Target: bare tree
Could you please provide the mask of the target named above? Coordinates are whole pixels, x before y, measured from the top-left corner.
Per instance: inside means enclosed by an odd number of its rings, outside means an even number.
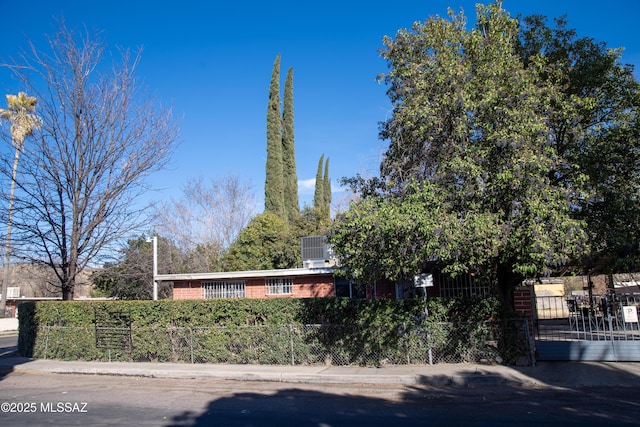
[[[218,268],[223,251],[232,244],[256,212],[256,201],[250,185],[243,182],[236,176],[230,174],[220,179],[207,181],[201,177],[189,180],[183,187],[183,197],[165,204],[158,212],[159,218],[157,228],[161,235],[170,237],[182,251],[188,255],[187,268],[193,271],[210,271]]]
[[[34,143],[24,147],[20,175],[16,181],[14,228],[14,253],[30,262],[50,267],[55,274],[64,300],[73,299],[76,278],[81,271],[139,227],[144,219],[145,206],[135,200],[147,190],[145,181],[149,174],[164,167],[176,145],[179,134],[169,109],[162,108],[157,101],[149,98],[139,89],[134,75],[141,55],[119,51],[120,60],[113,64],[103,63],[107,50],[99,35],[72,31],[61,22],[59,31],[47,40],[46,49],[39,49],[31,41],[21,57],[4,66],[9,67],[27,91],[38,99],[41,130],[35,135]],[[7,177],[10,173],[9,164],[3,164],[0,171]]]

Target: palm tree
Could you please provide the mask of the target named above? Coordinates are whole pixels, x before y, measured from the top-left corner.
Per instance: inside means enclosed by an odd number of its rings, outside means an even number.
[[[0,300],[0,317],[4,317],[5,313],[7,289],[9,284],[10,274],[9,266],[10,260],[10,249],[11,237],[12,215],[18,160],[24,144],[25,137],[31,136],[36,129],[40,128],[41,123],[40,120],[34,113],[37,101],[35,97],[29,97],[25,92],[19,92],[19,95],[6,95],[8,109],[0,109],[0,120],[6,121],[12,124],[10,130],[12,137],[12,143],[16,150],[14,160],[11,186],[8,212],[6,242],[5,246],[4,279],[2,283],[2,296]]]

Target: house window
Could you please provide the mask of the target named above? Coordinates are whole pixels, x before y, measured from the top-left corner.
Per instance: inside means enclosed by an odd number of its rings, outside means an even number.
[[[293,282],[291,278],[267,278],[267,294],[271,295],[278,294],[293,294]]]
[[[490,295],[491,290],[488,284],[483,281],[476,281],[471,275],[463,274],[453,278],[443,274],[440,277],[441,290],[440,291],[442,297],[468,297],[485,296]]]
[[[366,298],[366,286],[343,278],[335,278],[335,291],[337,297],[358,298]]]
[[[214,298],[245,298],[245,281],[212,281],[210,282],[204,282],[203,285],[204,299]]]

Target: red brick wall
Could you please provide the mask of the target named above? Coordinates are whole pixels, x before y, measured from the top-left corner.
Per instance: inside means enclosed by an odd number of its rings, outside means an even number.
[[[517,314],[527,318],[529,330],[529,334],[533,336],[534,332],[533,314],[534,312],[534,291],[532,287],[524,286],[519,286],[513,292],[514,310]]]
[[[516,288],[513,293],[514,303],[514,309],[516,313],[531,318],[533,313],[533,289],[530,287],[526,287],[522,286]]]
[[[265,283],[265,278],[254,278],[250,279],[245,279],[245,298],[264,298],[267,291]]]
[[[302,276],[293,276],[293,294],[273,295],[268,294],[268,289],[266,285],[266,277],[245,279],[245,298],[287,298],[331,297],[335,295],[335,288],[332,274],[324,275]],[[188,282],[175,282],[173,290],[173,299],[203,299],[203,293],[200,281],[190,281]]]
[[[199,280],[194,282],[175,282],[173,288],[173,299],[177,300],[194,299],[202,299],[203,294]]]
[[[294,278],[293,286],[294,288],[294,296],[299,298],[322,297],[328,297],[335,296],[335,289],[333,275],[322,275]]]

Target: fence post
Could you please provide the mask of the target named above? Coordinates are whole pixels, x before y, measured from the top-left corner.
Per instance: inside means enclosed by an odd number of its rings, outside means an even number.
[[[611,344],[612,344],[612,349],[614,361],[618,362],[618,359],[616,349],[616,343],[614,335],[612,319],[611,312],[611,308],[610,310],[609,308],[607,317],[608,317],[609,328]]]
[[[535,367],[536,365],[535,350],[535,346],[533,342],[532,341],[531,334],[529,330],[529,321],[528,316],[525,316],[524,323],[524,328],[527,346],[529,350],[529,356],[531,364]]]
[[[293,339],[293,325],[291,324],[289,324],[290,339],[291,359],[291,365],[294,366],[295,366],[294,344]]]
[[[44,357],[45,361],[47,359],[48,347],[49,334],[50,330],[50,326],[46,325],[45,328],[47,332],[45,335],[45,344]]]
[[[428,328],[429,327],[427,322],[428,322],[429,315],[428,306],[426,287],[424,289],[425,293],[425,297],[424,301],[425,307],[425,318],[424,322],[426,323],[427,329],[427,333],[426,335],[427,339],[428,351],[428,355],[429,365],[433,365],[433,357],[432,352],[431,339],[430,334]]]
[[[193,365],[194,361],[193,342],[193,335],[192,330],[193,329],[189,328],[189,334],[190,348],[190,352],[191,362]]]

